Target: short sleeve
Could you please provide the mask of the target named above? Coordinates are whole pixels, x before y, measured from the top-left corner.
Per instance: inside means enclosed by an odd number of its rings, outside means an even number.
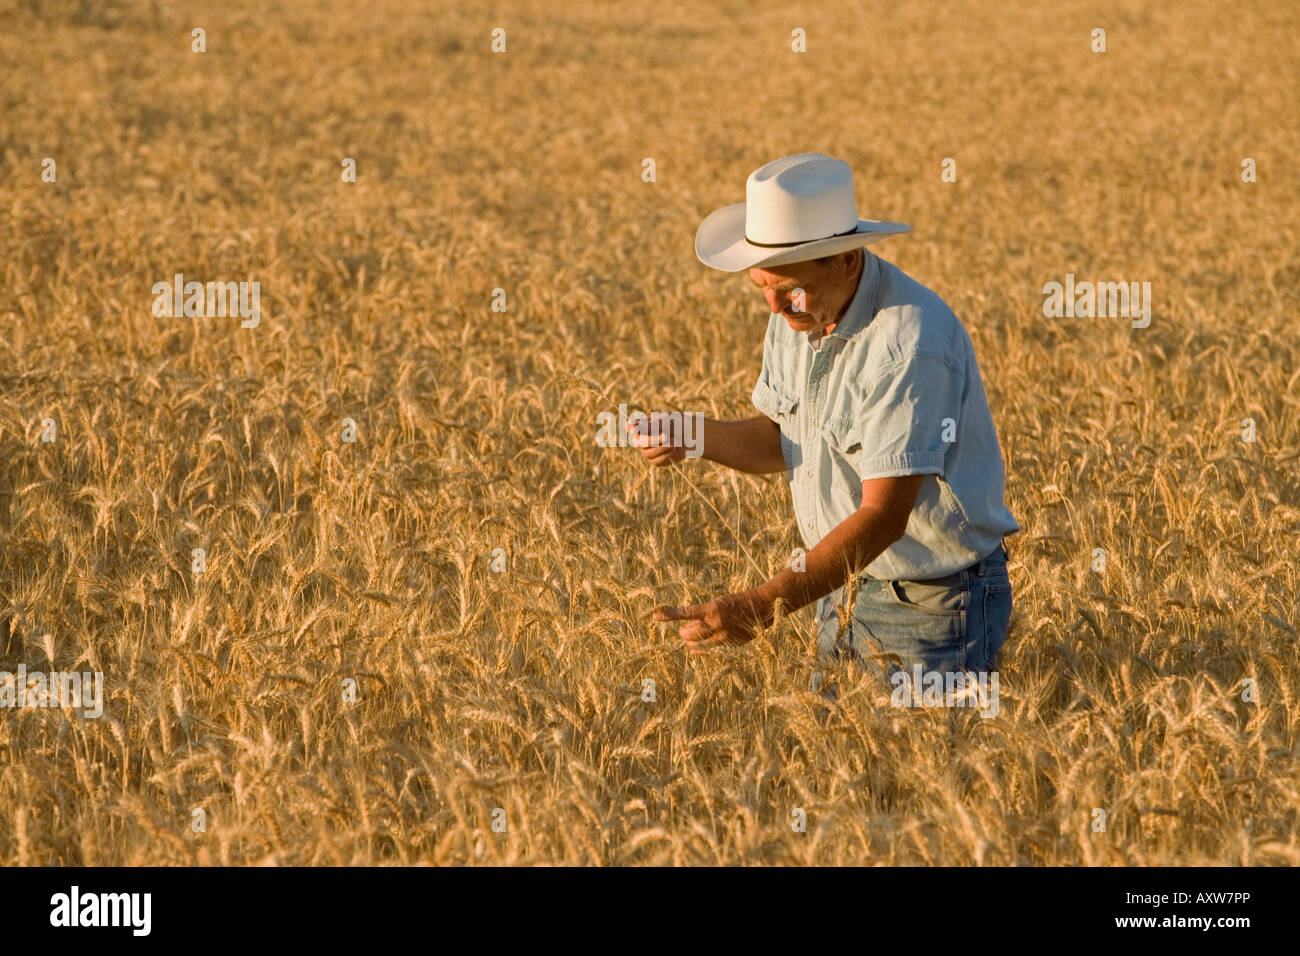
[[[891,364],[866,383],[864,399],[854,408],[849,437],[860,446],[855,467],[862,480],[916,474],[936,474],[944,477],[948,452],[960,434],[962,401],[965,390],[965,372],[942,354],[918,351]]]

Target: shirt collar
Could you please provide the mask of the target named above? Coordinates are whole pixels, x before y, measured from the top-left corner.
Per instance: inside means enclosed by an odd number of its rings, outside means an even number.
[[[829,335],[848,340],[868,324],[875,314],[876,294],[879,284],[880,272],[879,259],[863,247],[864,262],[857,288],[843,316]],[[807,333],[810,346],[815,350],[819,349],[826,336],[821,335],[814,339],[813,333]]]

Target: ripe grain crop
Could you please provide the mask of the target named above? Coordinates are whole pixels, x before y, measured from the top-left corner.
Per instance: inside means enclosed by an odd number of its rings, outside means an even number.
[[[1104,24],[1091,4],[690,5],[500,2],[488,19],[457,3],[0,1],[0,658],[0,666],[103,672],[105,716],[88,720],[72,709],[0,709],[0,864],[1300,864],[1300,568],[1300,297],[1296,5],[1243,5],[1114,3]],[[648,620],[652,608],[750,587],[786,563],[798,542],[785,484],[692,462],[650,475],[633,450],[596,446],[596,414],[618,404],[748,416],[767,314],[751,288],[696,263],[691,238],[708,210],[741,199],[746,175],[771,157],[820,150],[853,164],[861,216],[910,222],[914,232],[872,247],[946,298],[972,334],[1007,463],[1015,614],[1002,656],[999,715],[890,707],[888,686],[848,673],[835,710],[810,693],[812,611],[791,614],[749,647],[689,660],[674,633]],[[1045,318],[1041,286],[1064,275],[1152,282],[1153,321]],[[260,282],[262,321],[153,315],[151,286],[178,273],[200,280]],[[791,29],[807,31],[807,53],[791,52]],[[1094,27],[1107,29],[1107,52],[1089,49]]]

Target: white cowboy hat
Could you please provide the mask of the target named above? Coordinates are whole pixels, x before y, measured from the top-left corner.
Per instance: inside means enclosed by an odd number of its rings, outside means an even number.
[[[899,223],[857,219],[852,172],[847,163],[814,152],[783,157],[764,165],[749,176],[746,186],[746,201],[720,208],[707,216],[697,231],[695,245],[697,257],[706,265],[729,273],[764,266],[800,262],[828,256],[866,245],[890,235],[910,232],[910,226]]]

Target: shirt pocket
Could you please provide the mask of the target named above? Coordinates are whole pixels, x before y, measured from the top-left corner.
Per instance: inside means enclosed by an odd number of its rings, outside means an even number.
[[[866,397],[856,382],[850,380],[833,384],[824,411],[820,430],[831,449],[847,459],[857,460],[862,450],[861,410],[866,402]]]
[[[851,416],[835,415],[828,418],[821,427],[821,432],[828,445],[843,458],[856,463],[862,449],[861,436]]]
[[[780,425],[783,431],[790,431],[789,424],[799,403],[799,397],[779,384],[760,379],[756,385],[752,397],[752,402],[755,408]]]
[[[818,431],[818,439],[822,444],[829,459],[824,481],[827,508],[834,520],[842,520],[861,506],[862,497],[858,466],[860,461],[862,445],[859,432],[851,418],[833,417],[823,422]]]

